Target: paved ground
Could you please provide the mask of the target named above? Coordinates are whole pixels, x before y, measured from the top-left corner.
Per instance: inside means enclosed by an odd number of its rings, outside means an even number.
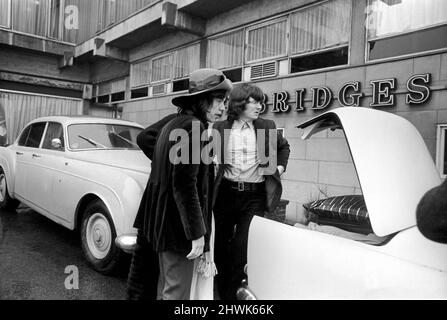
[[[108,300],[113,299],[124,299],[127,273],[125,271],[115,276],[104,276],[96,272],[88,266],[83,256],[78,233],[70,231],[29,209],[23,208],[13,212],[0,212],[0,300],[35,299],[67,299],[71,300],[82,299]],[[66,278],[70,275],[65,273],[65,267],[75,265],[79,271],[79,289],[68,290],[65,286]]]

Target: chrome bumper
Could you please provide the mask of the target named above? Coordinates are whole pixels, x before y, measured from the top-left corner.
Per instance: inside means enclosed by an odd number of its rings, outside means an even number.
[[[130,235],[128,234],[126,235],[127,234],[116,237],[115,241],[115,245],[119,248],[123,250],[125,252],[131,254],[135,249],[137,240],[137,236],[136,234]]]

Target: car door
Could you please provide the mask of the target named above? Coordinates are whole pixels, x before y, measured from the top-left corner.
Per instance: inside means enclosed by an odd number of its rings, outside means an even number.
[[[56,221],[65,225],[69,225],[70,223],[67,212],[61,209],[65,200],[69,195],[59,193],[60,185],[64,183],[67,178],[66,171],[65,145],[63,127],[62,123],[56,122],[48,122],[43,141],[39,153],[40,157],[35,160],[36,169],[35,174],[41,176],[41,187],[45,194],[39,194],[39,192],[34,191],[36,199],[40,206],[50,213]]]
[[[29,162],[26,163],[26,169],[27,183],[25,189],[25,198],[36,208],[33,208],[47,215],[49,212],[48,200],[47,198],[51,196],[51,184],[52,178],[50,173],[49,175],[48,164],[48,158],[42,151],[41,147],[48,123],[46,122],[40,122],[32,125],[31,130],[25,145],[27,149]]]
[[[16,160],[15,181],[14,193],[26,203],[30,204],[34,198],[33,194],[38,187],[39,181],[35,178],[39,176],[33,172],[35,164],[35,161],[38,157],[39,148],[46,126],[46,122],[37,122],[30,125],[24,129],[18,141],[15,153]]]
[[[31,158],[28,148],[24,148],[29,135],[31,129],[31,125],[28,125],[22,132],[18,140],[17,145],[15,148],[15,166],[14,189],[13,191],[16,197],[25,198],[26,178],[25,170],[27,167],[27,163],[29,163]]]

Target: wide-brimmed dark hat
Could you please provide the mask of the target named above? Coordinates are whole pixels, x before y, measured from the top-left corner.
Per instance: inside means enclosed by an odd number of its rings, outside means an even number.
[[[187,108],[188,104],[192,97],[208,92],[220,90],[226,91],[226,95],[230,95],[229,94],[233,87],[232,82],[228,79],[225,76],[220,70],[208,68],[202,68],[204,69],[199,69],[191,73],[189,79],[189,87],[188,89],[189,93],[181,96],[176,97],[172,99],[172,104],[178,107]]]

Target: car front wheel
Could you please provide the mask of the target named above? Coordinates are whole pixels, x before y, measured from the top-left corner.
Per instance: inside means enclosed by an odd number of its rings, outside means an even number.
[[[0,209],[10,210],[13,211],[19,206],[20,202],[17,200],[10,197],[8,191],[7,185],[6,176],[2,168],[0,168]]]
[[[107,208],[102,201],[96,200],[88,205],[83,215],[81,226],[81,238],[82,248],[85,256],[94,269],[104,274],[110,274],[117,270],[123,258],[123,253],[115,244],[116,233],[113,222],[111,219]]]

